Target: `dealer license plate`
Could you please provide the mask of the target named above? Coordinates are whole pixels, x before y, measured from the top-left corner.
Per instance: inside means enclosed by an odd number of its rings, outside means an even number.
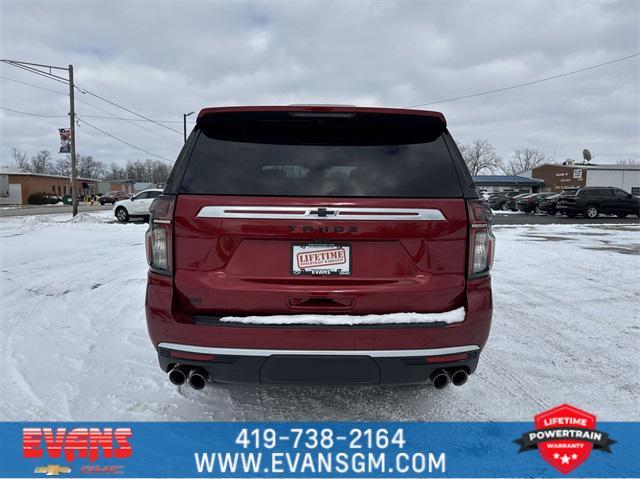
[[[315,244],[305,243],[303,244],[292,244],[292,274],[297,275],[351,275],[351,266],[350,245],[346,244],[333,244],[319,243]]]

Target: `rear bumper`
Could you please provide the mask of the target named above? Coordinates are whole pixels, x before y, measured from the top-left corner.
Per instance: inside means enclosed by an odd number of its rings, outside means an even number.
[[[427,383],[435,370],[443,369],[451,372],[463,368],[469,375],[476,370],[479,354],[479,346],[468,346],[435,350],[375,351],[328,351],[250,350],[194,347],[187,345],[161,343],[158,347],[158,355],[161,368],[167,372],[176,364],[198,367],[206,370],[211,381],[227,383],[306,384],[321,385],[382,385]]]
[[[313,383],[351,383],[372,384],[417,383],[426,381],[433,370],[444,367],[465,367],[470,374],[475,370],[478,356],[489,335],[492,313],[491,280],[489,276],[466,282],[465,321],[448,325],[411,324],[375,326],[275,326],[220,323],[213,325],[195,323],[193,317],[176,309],[174,298],[173,278],[149,272],[146,300],[147,327],[152,341],[158,352],[161,367],[166,371],[174,364],[198,365],[207,370],[213,380],[224,382],[305,382],[304,378]],[[428,362],[426,358],[448,355],[462,346],[465,357],[456,358],[455,364]],[[310,371],[317,370],[326,372],[333,380],[329,381],[321,375],[316,378]],[[364,367],[365,373],[346,373]],[[334,367],[338,363],[328,358],[339,358],[340,367]],[[304,376],[293,372],[300,370],[305,371]],[[197,357],[198,352],[212,357]],[[293,371],[288,377],[286,370]]]

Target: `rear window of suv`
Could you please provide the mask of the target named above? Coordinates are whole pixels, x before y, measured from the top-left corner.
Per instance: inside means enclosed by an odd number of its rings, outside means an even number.
[[[184,194],[281,196],[370,197],[461,197],[462,193],[454,161],[443,136],[439,120],[430,117],[400,118],[381,115],[362,115],[345,117],[325,118],[280,116],[242,122],[201,122],[200,131],[181,183],[180,192]]]

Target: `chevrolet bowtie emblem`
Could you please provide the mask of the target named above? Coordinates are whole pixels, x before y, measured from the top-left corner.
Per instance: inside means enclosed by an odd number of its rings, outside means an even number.
[[[335,216],[338,212],[334,210],[327,210],[327,208],[319,208],[316,210],[310,210],[309,209],[308,214],[312,215],[316,215],[319,217]]]
[[[71,472],[71,468],[66,466],[52,465],[46,465],[48,466],[36,467],[34,473],[44,474],[48,476],[56,476],[62,474]]]

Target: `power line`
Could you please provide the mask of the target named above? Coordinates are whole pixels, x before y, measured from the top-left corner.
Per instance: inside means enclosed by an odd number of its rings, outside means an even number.
[[[24,70],[67,85],[69,84],[69,80],[63,77],[34,68],[34,66],[40,67],[53,68],[47,65],[30,64],[23,62],[18,62],[10,60],[2,60],[2,62],[10,65]],[[67,68],[53,67],[60,70],[68,70]]]
[[[182,134],[182,132],[174,129],[163,124],[150,118],[136,112],[113,101],[101,96],[94,93],[88,90],[85,90],[79,87],[75,87],[83,94],[88,94],[108,103],[112,105],[122,109],[134,115],[147,120],[164,128],[177,133]]]
[[[122,143],[130,147],[167,162],[173,163],[173,161],[161,156],[151,152],[132,144],[101,129],[81,118],[77,116],[77,120],[81,123],[85,124],[90,127],[113,139]]]
[[[131,119],[119,117],[104,109],[76,97],[77,102],[84,104],[110,115],[109,117],[90,115],[82,115],[86,118],[107,119],[111,119],[125,121],[141,129],[167,139],[173,140],[176,138],[172,138],[154,130],[145,127],[133,122],[149,121],[145,119]],[[56,90],[43,87],[33,84],[17,80],[4,76],[0,76],[0,78],[47,91],[56,93],[68,96],[68,93],[63,92]],[[17,110],[13,112],[26,114],[30,116],[37,116],[46,117],[45,115],[31,114],[21,112]],[[181,123],[178,119],[175,123]]]
[[[427,106],[431,105],[456,101],[471,98],[492,94],[536,84],[551,80],[557,79],[584,72],[634,58],[640,56],[640,53],[636,53],[631,55],[611,60],[606,62],[576,70],[543,78],[501,88],[489,90],[467,95],[455,97],[408,106],[407,108],[413,108]]]
[[[125,118],[114,115],[110,112],[83,100],[76,98],[77,102],[87,105],[112,116],[107,117],[103,116],[89,115],[82,115],[86,118],[109,119],[137,122],[145,122],[150,120],[142,118]],[[68,93],[61,91],[26,82],[0,75],[0,79],[6,80],[39,89],[63,95],[68,96]],[[153,120],[160,123],[178,123],[182,124],[183,120],[156,120]],[[187,122],[194,124],[197,122],[191,121]]]
[[[80,99],[76,98],[76,102],[77,101],[86,105],[110,115],[109,117],[90,115],[82,115],[86,118],[109,119],[115,119],[125,121],[131,124],[136,127],[146,131],[157,135],[170,140],[176,140],[176,138],[172,138],[161,133],[157,131],[147,128],[132,121],[126,118],[117,117],[117,116],[107,110]],[[145,120],[139,120],[142,121],[147,121]]]
[[[44,87],[34,84],[18,80],[0,75],[0,78],[9,81],[29,86],[43,90],[60,94],[67,96],[69,95],[68,92],[64,92]]]
[[[138,118],[127,118],[115,116],[107,117],[103,116],[87,115],[82,115],[86,118],[106,119],[115,120],[120,120],[134,122],[145,122],[149,120]],[[179,120],[155,120],[161,123],[183,123],[183,121]],[[195,121],[186,121],[190,124],[195,124]]]
[[[40,114],[25,112],[1,106],[0,107],[1,110],[9,111],[15,113],[24,115],[28,116],[46,118],[68,118],[68,115],[48,115]]]
[[[126,145],[136,149],[145,153],[156,157],[165,161],[173,163],[172,161],[159,155],[155,154],[137,146],[127,142],[93,125],[88,122],[77,116],[77,120],[102,133]],[[22,111],[0,106],[0,109],[23,115],[35,117],[48,118],[67,118],[67,115],[48,115],[32,113]]]

